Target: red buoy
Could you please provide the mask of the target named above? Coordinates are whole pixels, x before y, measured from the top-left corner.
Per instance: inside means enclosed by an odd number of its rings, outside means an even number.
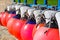
[[[19,39],[23,39],[21,38],[21,34],[20,34],[21,29],[23,26],[25,24],[27,20],[26,20],[26,18],[24,14],[25,14],[26,10],[28,9],[28,7],[26,7],[26,6],[22,7],[23,8],[23,10],[22,9],[20,9],[21,10],[21,19],[16,19],[14,25],[12,26],[14,28],[12,30],[13,31],[13,34],[14,36]],[[16,18],[16,17],[13,17]],[[23,11],[24,10],[24,11]]]
[[[1,22],[3,26],[6,26],[7,22],[6,24],[6,17],[8,16],[8,12],[5,12],[1,18]]]
[[[6,13],[2,16],[1,21],[3,26],[7,26],[7,23],[9,19],[16,15],[16,12],[14,11],[10,11],[8,12],[4,12]]]
[[[14,20],[12,17],[7,23],[7,28],[9,33],[12,34],[13,34],[12,31],[12,26],[15,21],[15,17]]]
[[[34,36],[35,32],[41,27],[44,27],[45,25],[46,24],[42,23],[38,25],[34,25],[36,26],[33,28],[32,36]]]
[[[14,17],[16,14],[11,14],[7,15],[6,19],[6,23],[8,22],[10,18]],[[6,25],[7,25],[8,24],[6,24]]]
[[[4,13],[5,12],[1,12],[0,15],[0,25],[3,25],[1,23],[1,19]]]
[[[40,27],[44,27],[45,25],[45,21],[44,16],[42,12],[45,12],[41,10],[36,10],[33,12],[35,17],[36,23],[35,27],[33,29],[32,35],[33,37],[35,33]]]
[[[19,39],[21,39],[20,31],[22,26],[25,24],[26,20],[20,20],[20,16],[19,15],[21,14],[19,14],[15,16],[9,20],[7,24],[8,30],[12,35]]]
[[[13,34],[12,31],[12,26],[15,24],[13,24],[16,20],[16,18],[11,17],[13,18],[9,19],[8,23],[7,21],[7,25],[8,31],[12,34]],[[20,18],[17,14],[16,16],[18,16]],[[15,16],[14,15],[14,17],[15,17]]]
[[[21,32],[21,36],[23,40],[33,40],[32,33],[34,27],[36,23],[35,20],[30,20],[22,27]],[[33,19],[33,18],[32,17],[32,19]]]
[[[14,23],[12,31],[14,36],[19,39],[21,39],[21,34],[20,33],[21,29],[26,22],[26,20],[21,20],[17,19],[19,20],[16,19],[15,23]]]
[[[50,28],[43,27],[39,28],[38,32],[37,30],[33,38],[33,40],[59,40],[59,33],[58,29]]]

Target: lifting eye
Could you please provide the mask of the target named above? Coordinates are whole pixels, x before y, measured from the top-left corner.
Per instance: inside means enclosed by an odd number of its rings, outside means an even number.
[[[44,33],[44,34],[48,32],[48,31],[47,29]]]

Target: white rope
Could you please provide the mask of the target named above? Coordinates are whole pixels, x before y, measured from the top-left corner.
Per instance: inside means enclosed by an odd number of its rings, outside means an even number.
[[[20,8],[21,12],[21,17],[24,17],[25,12],[27,12],[27,10],[31,7],[24,6]]]
[[[41,19],[41,17],[42,13],[43,15],[42,10],[36,10],[33,12],[36,20],[36,24],[38,24],[39,23]]]
[[[52,20],[49,19],[55,15],[57,11],[54,11],[48,10],[44,12],[45,17],[46,19],[45,18],[46,22],[47,23]]]
[[[59,38],[60,36],[60,12],[57,12],[55,16],[58,24],[59,32]]]
[[[28,14],[31,18],[33,15],[33,13],[35,9],[33,8],[29,8],[28,10]]]

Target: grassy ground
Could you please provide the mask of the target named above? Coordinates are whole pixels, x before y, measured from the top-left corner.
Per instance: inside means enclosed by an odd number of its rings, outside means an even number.
[[[48,5],[57,5],[58,4],[58,0],[48,0]],[[37,3],[40,4],[44,4],[44,0],[37,0]],[[33,4],[33,0],[27,0],[28,5],[29,4]],[[25,0],[21,0],[22,4],[24,1]],[[18,0],[15,1],[17,2]]]

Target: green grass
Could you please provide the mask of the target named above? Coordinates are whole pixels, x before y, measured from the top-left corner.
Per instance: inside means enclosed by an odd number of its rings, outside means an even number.
[[[24,0],[21,0],[22,3],[24,3]]]
[[[15,0],[17,4],[18,1],[19,0]]]
[[[37,0],[37,4],[44,4],[44,0]]]
[[[51,5],[57,5],[58,4],[58,0],[48,0],[48,4]]]
[[[27,0],[28,5],[29,4],[33,4],[33,0]]]
[[[48,5],[57,5],[58,4],[58,0],[48,0]],[[40,4],[44,4],[44,0],[37,0],[37,3]],[[33,0],[27,0],[27,4],[33,4]],[[21,0],[22,4],[24,1],[25,0]],[[16,0],[16,1],[17,1],[18,0]]]
[[[57,5],[58,4],[58,0],[48,0],[48,5]],[[44,4],[44,0],[37,0],[37,3],[40,4]]]

